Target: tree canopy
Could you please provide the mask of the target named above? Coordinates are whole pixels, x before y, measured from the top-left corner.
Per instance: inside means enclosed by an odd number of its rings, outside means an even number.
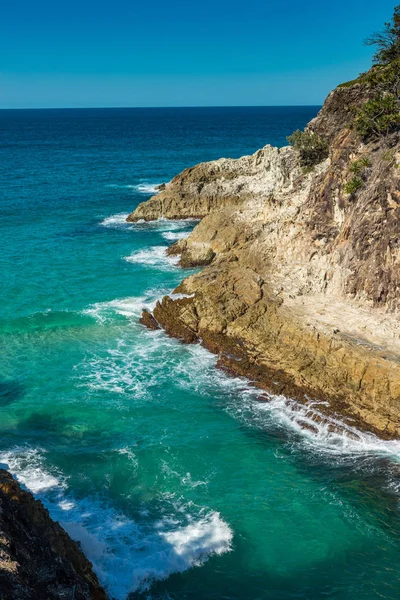
[[[380,64],[387,64],[400,57],[400,5],[395,6],[393,15],[391,20],[385,23],[382,30],[374,33],[368,38],[365,40],[365,44],[371,46],[376,46],[377,50],[373,58],[374,62]]]

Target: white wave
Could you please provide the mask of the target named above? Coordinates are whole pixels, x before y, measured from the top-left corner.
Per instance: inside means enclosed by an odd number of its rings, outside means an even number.
[[[49,473],[43,470],[42,465],[42,456],[43,452],[36,449],[18,448],[11,452],[0,452],[0,464],[2,464],[14,474],[18,474],[18,480],[31,491],[36,494],[56,489],[62,489],[66,486],[62,476],[58,473]]]
[[[233,534],[228,525],[217,512],[208,509],[192,510],[186,505],[172,502],[165,507],[168,514],[158,521],[151,521],[147,509],[141,510],[137,521],[94,499],[77,499],[68,494],[65,483],[59,483],[51,488],[41,487],[39,497],[48,509],[53,519],[58,520],[72,538],[79,541],[83,551],[92,563],[95,571],[110,597],[116,600],[124,600],[130,592],[147,590],[154,581],[164,579],[173,573],[180,572],[202,564],[213,554],[220,555],[230,550]],[[40,481],[50,480],[53,476],[47,472],[43,464],[43,457],[38,450],[17,449],[13,452],[0,454],[0,459],[27,489],[37,493],[37,477],[40,470]]]
[[[178,345],[161,331],[159,332],[145,332],[148,336],[139,353],[131,349],[125,355],[126,349],[120,347],[117,353],[120,361],[124,365],[122,377],[118,369],[118,364],[114,366],[109,359],[101,364],[102,375],[97,382],[103,386],[107,369],[112,369],[115,387],[119,379],[125,381],[124,390],[133,389],[137,383],[129,379],[131,372],[142,373],[140,389],[144,395],[146,377],[159,381],[166,369],[158,369],[157,364],[168,365],[168,374],[174,372],[174,380],[178,386],[206,395],[225,392],[227,399],[227,410],[233,417],[244,421],[248,424],[264,429],[280,427],[287,432],[292,431],[298,435],[298,442],[292,439],[289,443],[299,444],[315,453],[339,457],[345,460],[356,457],[371,458],[387,457],[393,462],[400,462],[400,440],[382,440],[372,433],[360,431],[349,423],[325,414],[321,403],[309,402],[304,404],[282,396],[268,394],[261,391],[244,378],[227,376],[222,371],[215,369],[216,357],[199,344],[184,346]],[[141,314],[141,307],[153,310],[157,297],[153,297],[151,303],[142,299],[139,305],[135,305],[135,315]],[[191,297],[186,295],[169,293],[173,299]],[[178,347],[184,355],[179,359],[175,357]],[[202,370],[195,369],[197,364],[202,364]],[[96,363],[97,373],[101,363]]]
[[[198,343],[186,347],[191,359],[177,363],[175,382],[182,387],[189,387],[202,394],[213,395],[217,392],[227,394],[227,412],[235,418],[265,430],[278,426],[287,431],[298,434],[298,444],[314,453],[340,457],[344,459],[357,457],[364,458],[373,458],[385,457],[396,463],[400,463],[400,440],[382,440],[372,433],[362,431],[352,425],[332,416],[328,416],[322,409],[323,402],[315,402],[301,403],[280,395],[269,394],[252,385],[251,381],[241,377],[230,377],[215,367],[216,357]],[[200,372],[192,367],[194,363],[201,363],[203,368]],[[173,298],[181,295],[169,294]],[[295,443],[291,438],[290,443]]]
[[[107,184],[106,186],[107,188],[122,189],[136,189],[137,187],[136,185],[130,184]]]
[[[164,233],[162,233],[162,237],[167,240],[170,241],[175,241],[186,238],[189,234],[189,232],[185,231],[181,232],[177,231],[168,231]]]
[[[155,194],[159,193],[158,187],[160,183],[142,182],[138,184],[107,184],[105,187],[115,189],[131,189],[139,192],[140,193],[149,195],[150,194]]]
[[[386,456],[397,462],[400,462],[400,440],[382,440],[372,433],[361,431],[338,418],[324,414],[320,407],[324,403],[310,402],[304,404],[288,399],[283,396],[274,396],[266,395],[266,402],[259,402],[253,407],[261,414],[269,414],[276,421],[302,435],[306,444],[321,452],[327,453],[331,455],[349,456],[359,455],[368,456]]]
[[[83,312],[93,317],[101,324],[115,323],[115,314],[121,315],[132,321],[127,335],[126,329],[119,330],[114,344],[99,355],[88,355],[83,362],[77,365],[74,369],[80,385],[84,385],[95,391],[104,390],[118,394],[129,394],[138,402],[143,399],[147,401],[152,399],[152,386],[157,384],[165,375],[162,367],[170,363],[171,369],[176,356],[173,350],[179,345],[177,341],[167,336],[161,331],[149,331],[137,323],[143,309],[153,310],[158,299],[168,293],[168,289],[149,290],[144,296],[119,299],[95,304],[88,307]],[[140,340],[134,338],[140,333]]]
[[[159,193],[159,191],[158,187],[161,183],[146,183],[144,182],[134,186],[137,191],[143,194],[154,194],[152,195]]]
[[[125,410],[126,403],[121,402],[120,395],[127,395],[138,406],[143,403],[156,403],[163,402],[162,396],[154,395],[154,389],[162,385],[169,386],[172,376],[179,387],[194,390],[202,394],[215,394],[220,385],[216,379],[216,373],[225,381],[224,375],[214,369],[216,357],[198,344],[192,345],[182,345],[176,340],[167,336],[162,330],[151,331],[138,325],[135,333],[135,324],[143,306],[151,310],[156,300],[152,299],[153,304],[145,303],[143,298],[139,304],[136,298],[133,307],[135,318],[128,333],[124,328],[120,333],[120,338],[100,354],[88,355],[74,370],[79,385],[88,387],[92,392],[105,391],[115,394],[115,402],[116,410]],[[96,306],[95,317],[103,321],[109,317],[109,306]],[[200,374],[198,369],[199,364],[203,366]],[[119,311],[118,302],[113,302],[117,307]]]
[[[159,218],[151,221],[145,221],[143,218],[136,222],[136,225],[140,226],[144,226],[147,228],[157,229],[159,231],[174,231],[196,225],[199,221],[199,219],[192,218],[180,219],[168,219],[164,217]],[[190,233],[188,230],[186,234]]]
[[[206,516],[199,520],[191,523],[185,527],[162,533],[162,537],[173,547],[174,553],[178,558],[178,563],[172,572],[185,570],[191,566],[198,565],[202,563],[205,557],[209,557],[210,553],[219,555],[229,550],[233,535],[231,530],[227,524],[221,518],[219,513],[215,512],[209,512]]]
[[[175,269],[179,260],[179,256],[167,256],[166,251],[168,247],[166,246],[155,246],[136,251],[123,259],[130,263],[144,265],[149,267],[163,270]]]
[[[144,297],[137,297],[118,299],[107,302],[102,302],[96,303],[83,310],[82,313],[91,316],[101,323],[105,323],[111,319],[117,314],[128,317],[134,317],[139,316],[146,305],[146,298]]]
[[[81,386],[85,385],[94,391],[106,391],[118,394],[128,394],[136,404],[142,402],[159,401],[152,396],[152,389],[163,381],[168,381],[169,375],[174,366],[175,357],[174,350],[179,343],[169,338],[161,331],[152,331],[144,329],[140,333],[140,343],[133,343],[129,340],[118,339],[114,347],[108,348],[107,352],[101,355],[88,357],[75,369]]]
[[[117,314],[129,318],[137,319],[141,314],[144,309],[153,310],[158,299],[169,292],[161,288],[154,290],[149,290],[142,296],[121,298],[103,302],[95,303],[81,312],[91,316],[101,323],[109,322]]]
[[[154,377],[150,375],[145,381],[143,378],[143,368],[139,357],[134,355],[130,356],[125,347],[121,346],[114,349],[109,349],[106,356],[93,356],[85,360],[80,366],[80,376],[79,374],[80,385],[86,385],[90,390],[97,391],[105,391],[117,394],[128,394],[134,398],[137,404],[141,399],[149,399],[149,391],[154,383]]]
[[[161,470],[169,477],[178,479],[181,485],[194,489],[200,486],[208,486],[209,480],[204,481],[200,480],[193,480],[190,472],[188,472],[184,475],[182,475],[177,471],[170,466],[165,460],[162,460]]]
[[[373,458],[386,457],[395,463],[400,462],[400,440],[384,440],[369,432],[365,432],[340,419],[325,413],[321,405],[328,405],[328,402],[311,402],[301,403],[281,395],[274,395],[263,392],[255,387],[243,378],[228,378],[227,385],[230,390],[230,398],[226,409],[229,414],[238,419],[264,430],[280,427],[287,432],[292,432],[298,435],[297,441],[289,438],[288,443],[310,450],[313,454],[335,456],[345,460],[358,457],[363,458],[369,457]]]
[[[129,213],[117,213],[117,214],[107,217],[100,222],[100,225],[111,228],[120,228],[121,226],[125,227],[129,227],[133,225],[131,224],[126,222],[126,218],[128,217]]]
[[[152,221],[139,220],[138,222],[127,222],[126,219],[130,213],[118,213],[105,217],[99,224],[104,227],[113,228],[146,229],[159,231],[164,233],[162,234],[164,238],[170,241],[174,241],[180,239],[189,235],[190,231],[187,230],[190,225],[194,225],[199,221],[194,219],[178,220],[171,220],[162,218]],[[176,231],[185,228],[186,228],[186,232]]]
[[[127,456],[132,466],[136,469],[138,466],[138,460],[135,454],[130,447],[124,447],[116,450],[118,454]]]

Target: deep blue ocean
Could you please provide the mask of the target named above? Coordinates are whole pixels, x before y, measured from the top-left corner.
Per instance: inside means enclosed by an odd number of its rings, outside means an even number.
[[[154,185],[168,181],[181,170],[200,161],[250,154],[266,144],[285,145],[287,136],[315,116],[319,107],[255,108],[44,110],[0,111],[0,267],[1,287],[0,326],[0,462],[40,499],[74,539],[79,540],[111,598],[125,600],[132,591],[136,598],[162,600],[398,600],[400,596],[400,442],[382,442],[373,436],[353,430],[336,434],[322,421],[316,431],[300,427],[308,417],[302,408],[282,397],[265,398],[244,379],[229,378],[215,368],[216,358],[197,345],[185,346],[160,331],[152,332],[137,323],[142,309],[173,289],[187,274],[165,255],[167,245],[189,233],[196,222],[184,221],[125,224],[126,215],[154,192]]]

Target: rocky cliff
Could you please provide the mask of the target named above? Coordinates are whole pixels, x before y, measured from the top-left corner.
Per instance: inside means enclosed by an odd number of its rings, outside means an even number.
[[[388,437],[400,435],[400,147],[398,131],[364,140],[355,127],[357,112],[375,92],[361,77],[356,82],[339,87],[330,94],[319,114],[307,127],[307,134],[324,137],[329,147],[329,156],[311,169],[304,169],[295,147],[275,148],[267,146],[253,155],[234,160],[224,159],[195,166],[175,177],[160,193],[138,207],[129,217],[130,222],[142,219],[202,217],[201,221],[188,238],[171,246],[169,252],[181,255],[181,266],[207,265],[202,271],[184,280],[176,291],[185,295],[172,299],[167,296],[154,309],[154,319],[169,333],[187,342],[200,341],[219,356],[219,365],[232,372],[246,375],[271,392],[284,394],[305,401],[324,401],[325,412],[336,412],[358,424]]]
[[[52,521],[47,511],[39,501],[35,500],[31,494],[23,490],[7,471],[0,469],[0,600],[108,600],[92,569],[92,565],[85,557],[75,542],[71,540],[59,524]]]

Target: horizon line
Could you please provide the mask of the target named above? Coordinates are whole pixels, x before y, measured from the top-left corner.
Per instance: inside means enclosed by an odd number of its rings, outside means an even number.
[[[321,107],[323,104],[273,104],[269,105],[265,104],[266,105],[199,105],[155,106],[82,106],[60,107],[0,107],[0,111],[7,111],[36,110],[40,111],[45,110],[114,110],[121,109],[125,110],[136,109],[187,109],[210,108],[289,108],[312,107]]]

